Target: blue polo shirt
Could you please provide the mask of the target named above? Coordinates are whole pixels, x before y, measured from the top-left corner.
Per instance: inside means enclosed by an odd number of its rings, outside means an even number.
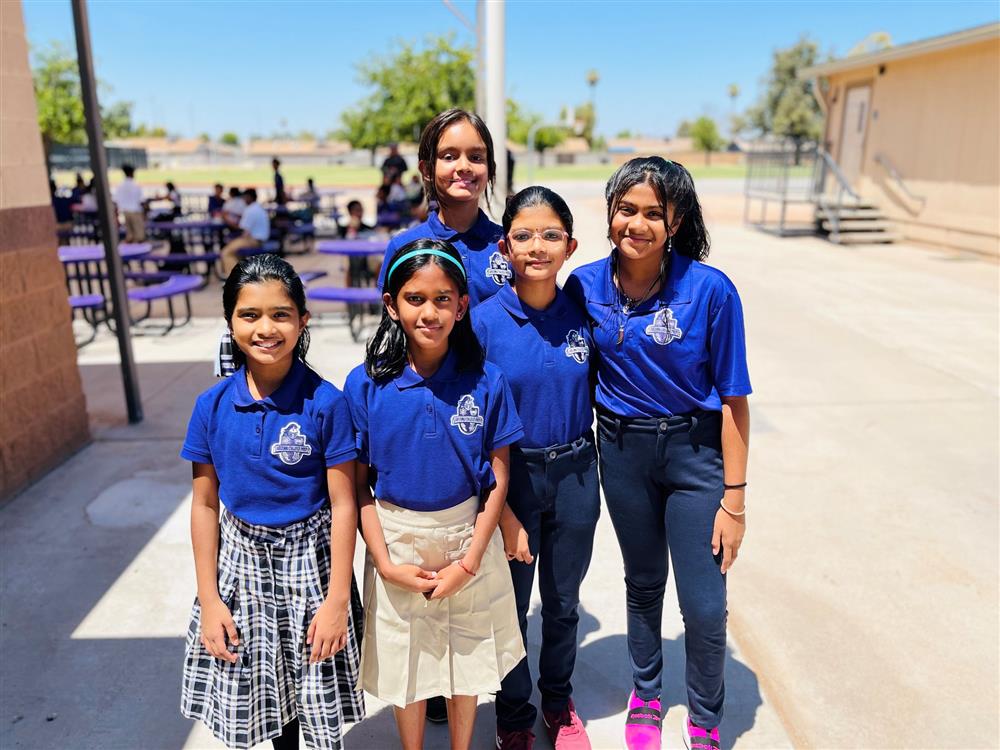
[[[565,287],[567,294],[585,308],[591,327],[598,356],[596,404],[623,417],[660,417],[700,410],[721,410],[721,396],[744,396],[752,392],[747,368],[743,314],[740,299],[734,285],[721,271],[678,254],[672,255],[668,277],[659,293],[624,317],[619,293],[612,279],[610,256],[574,270]],[[623,341],[618,344],[619,330],[624,323]]]
[[[390,240],[379,276],[378,287],[382,291],[390,260],[399,248],[414,240],[426,238],[448,241],[460,252],[468,276],[470,305],[474,306],[492,296],[509,283],[513,277],[513,270],[496,245],[503,235],[502,227],[492,222],[483,211],[479,210],[477,221],[468,231],[459,233],[442,223],[436,212],[432,212],[426,221],[396,235]]]
[[[408,366],[397,378],[383,382],[372,381],[361,364],[350,373],[344,385],[354,423],[360,460],[378,471],[374,496],[412,510],[431,511],[452,507],[474,496],[483,496],[496,481],[490,464],[490,452],[519,440],[524,435],[505,376],[489,362],[481,371],[458,371],[454,354],[449,353],[435,374],[425,380]]]
[[[593,342],[583,311],[558,287],[555,299],[545,310],[537,310],[523,303],[512,288],[504,287],[494,296],[471,311],[473,326],[490,362],[495,363],[508,379],[518,414],[524,425],[525,435],[518,445],[527,448],[543,448],[570,443],[585,433],[593,422],[590,376]]]
[[[250,395],[243,367],[198,396],[189,424],[186,438],[180,455],[185,460],[213,465],[219,480],[219,496],[223,505],[238,518],[253,524],[280,527],[308,518],[329,502],[326,469],[354,459],[357,454],[349,407],[342,392],[297,359],[285,379],[274,393],[258,402]]]

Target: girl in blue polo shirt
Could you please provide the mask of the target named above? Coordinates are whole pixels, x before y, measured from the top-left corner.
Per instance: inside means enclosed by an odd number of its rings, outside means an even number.
[[[723,673],[726,644],[726,574],[735,559],[745,531],[745,495],[749,416],[747,396],[751,391],[746,362],[742,307],[735,287],[723,273],[700,262],[709,254],[709,239],[692,179],[685,167],[658,157],[631,159],[610,178],[606,191],[609,237],[614,246],[609,257],[574,270],[565,290],[586,309],[598,355],[596,396],[601,483],[623,555],[626,579],[628,644],[634,683],[627,707],[626,744],[632,750],[660,748],[662,663],[661,616],[669,553],[685,628],[686,674],[689,713],[683,734],[688,745],[717,749],[724,696]]]
[[[447,699],[452,748],[470,747],[478,695],[498,691],[501,681],[524,656],[511,581],[497,524],[507,491],[509,446],[524,435],[504,374],[485,360],[468,318],[468,285],[460,254],[447,242],[422,238],[399,248],[387,267],[383,318],[367,349],[366,363],[349,373],[345,387],[354,420],[360,454],[356,479],[363,537],[367,545],[364,597],[366,614],[361,673],[363,689],[393,705],[403,748],[422,747],[426,698],[442,695]]]
[[[600,504],[591,394],[592,338],[583,312],[556,284],[556,275],[576,249],[571,212],[562,197],[544,187],[529,187],[510,199],[503,217],[504,236],[499,246],[515,268],[516,286],[506,287],[473,311],[475,330],[486,351],[487,360],[502,368],[509,380],[517,409],[525,427],[525,436],[511,448],[509,500],[500,521],[516,597],[520,629],[524,640],[537,556],[543,628],[538,681],[545,729],[556,750],[580,750],[591,747],[570,695],[577,648],[577,630],[580,587],[589,565]],[[529,667],[526,658],[506,677],[496,698],[497,747],[531,748],[536,715]]]
[[[270,253],[242,261],[226,279],[223,294],[224,313],[233,343],[234,373],[198,397],[180,456],[194,463],[191,528],[198,588],[187,640],[182,702],[184,716],[201,720],[230,748],[249,748],[270,738],[276,750],[298,747],[299,723],[309,748],[342,748],[342,724],[362,720],[365,706],[358,687],[360,602],[352,571],[357,522],[353,480],[356,450],[349,408],[343,394],[306,365],[309,320],[302,283],[289,264]]]
[[[429,238],[448,242],[459,252],[466,271],[471,306],[492,296],[512,280],[512,270],[497,244],[502,234],[501,227],[491,221],[479,206],[483,196],[490,197],[496,174],[493,140],[484,122],[477,114],[454,108],[435,116],[423,130],[418,148],[419,168],[429,201],[436,201],[438,208],[429,214],[427,220],[397,235],[390,240],[377,284],[383,290],[389,261],[400,247],[418,238]]]

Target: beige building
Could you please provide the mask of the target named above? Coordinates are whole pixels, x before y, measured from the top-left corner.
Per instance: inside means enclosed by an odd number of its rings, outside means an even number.
[[[799,76],[818,81],[814,89],[826,114],[824,144],[853,188],[880,207],[907,239],[968,249],[996,256],[1000,254],[1000,25],[996,23],[871,53],[844,58],[800,71]]]
[[[86,408],[77,363],[64,275],[57,253],[54,215],[51,206],[20,2],[0,2],[0,223],[0,501],[8,498],[83,446],[89,439]]]

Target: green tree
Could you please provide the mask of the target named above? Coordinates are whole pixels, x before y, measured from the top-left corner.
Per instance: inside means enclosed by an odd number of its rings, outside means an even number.
[[[342,127],[337,133],[338,137],[349,142],[355,148],[371,149],[373,165],[377,147],[393,141],[415,139],[428,121],[438,113],[451,107],[474,108],[475,97],[474,52],[469,46],[456,46],[451,35],[429,37],[421,47],[410,41],[400,41],[394,54],[356,65],[358,82],[372,89],[372,93],[341,116]]]
[[[578,135],[582,136],[587,142],[589,147],[593,149],[595,145],[595,136],[594,131],[596,123],[596,113],[595,108],[592,102],[587,102],[574,108],[574,119]]]
[[[631,130],[627,129],[623,129],[617,133],[615,137],[621,139],[627,139],[635,137]]]
[[[230,131],[228,131],[221,134],[220,139],[220,143],[232,146],[237,146],[240,144],[240,140],[237,134]]]
[[[55,42],[36,53],[32,70],[33,84],[38,112],[38,121],[47,157],[54,143],[82,145],[87,143],[85,120],[78,66],[75,56],[59,43]],[[124,137],[132,133],[132,103],[123,101],[103,106],[101,112],[104,138]],[[104,99],[110,88],[97,82]]]
[[[565,127],[553,125],[542,125],[543,118],[535,113],[522,111],[519,105],[512,99],[508,99],[506,107],[508,138],[515,143],[527,145],[529,136],[534,129],[533,142],[533,149],[539,153],[539,163],[543,163],[544,151],[557,146],[563,142],[568,134]]]
[[[691,137],[691,133],[692,123],[688,120],[684,119],[679,122],[676,132],[676,137],[681,138]]]
[[[863,54],[871,53],[887,49],[892,46],[892,41],[891,36],[888,32],[882,31],[878,31],[870,34],[851,48],[847,55],[848,57]]]
[[[807,142],[819,140],[822,133],[822,113],[814,96],[811,81],[798,79],[797,72],[801,69],[816,64],[819,59],[818,47],[815,43],[804,36],[792,47],[775,51],[771,69],[767,77],[765,90],[759,102],[747,111],[747,119],[754,128],[763,134],[772,134],[790,139],[795,145],[795,164],[799,163],[802,146]]]
[[[695,149],[705,153],[706,165],[710,164],[710,156],[712,152],[720,150],[726,143],[719,133],[715,120],[707,116],[700,116],[691,126],[691,136]]]

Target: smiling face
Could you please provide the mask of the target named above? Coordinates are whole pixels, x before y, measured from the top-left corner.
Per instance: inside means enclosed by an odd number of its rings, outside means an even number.
[[[309,320],[309,314],[300,315],[295,304],[280,281],[272,280],[259,283],[246,284],[240,291],[230,323],[232,339],[246,356],[248,368],[261,367],[269,368],[281,364],[291,364],[285,361],[293,356],[299,336]]]
[[[668,239],[667,220],[673,221],[673,208],[663,206],[652,186],[647,183],[641,183],[631,187],[618,204],[610,223],[610,237],[625,259],[638,260],[661,254]],[[672,226],[671,234],[676,232],[677,226]]]
[[[407,337],[408,345],[411,350],[415,347],[429,354],[443,354],[448,349],[448,338],[456,322],[465,315],[468,307],[468,295],[460,295],[456,284],[435,261],[431,260],[404,282],[395,300],[387,292],[383,297],[389,316],[400,323]]]
[[[477,202],[486,189],[488,182],[488,159],[487,146],[473,125],[466,120],[459,120],[444,130],[438,140],[432,171],[429,164],[421,161],[420,168],[427,179],[432,181],[438,201],[448,203]]]
[[[518,280],[539,281],[554,279],[566,260],[576,249],[578,241],[567,237],[564,227],[557,213],[547,204],[523,207],[512,220],[510,229],[499,243],[500,249],[513,265]]]

